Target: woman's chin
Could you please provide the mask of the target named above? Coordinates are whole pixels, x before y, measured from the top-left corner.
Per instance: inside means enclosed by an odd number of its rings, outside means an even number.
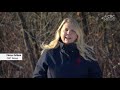
[[[68,41],[64,41],[65,44],[70,44],[72,42]]]

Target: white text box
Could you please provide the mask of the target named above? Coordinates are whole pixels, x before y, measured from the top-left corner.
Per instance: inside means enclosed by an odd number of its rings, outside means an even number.
[[[23,57],[22,53],[0,53],[0,60],[22,60],[22,55]]]

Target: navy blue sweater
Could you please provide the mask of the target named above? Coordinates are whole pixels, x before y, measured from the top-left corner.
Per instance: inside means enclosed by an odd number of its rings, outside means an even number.
[[[102,72],[99,66],[98,62],[91,60],[90,61],[86,60],[81,56],[80,57],[79,52],[75,44],[72,44],[66,45],[60,42],[59,42],[60,44],[58,48],[47,50],[45,50],[38,61],[36,65],[36,67],[33,73],[33,78],[102,78]]]

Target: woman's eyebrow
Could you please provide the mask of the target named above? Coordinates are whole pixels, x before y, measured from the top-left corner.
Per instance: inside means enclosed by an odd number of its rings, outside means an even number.
[[[73,29],[71,29],[71,31],[76,31]]]

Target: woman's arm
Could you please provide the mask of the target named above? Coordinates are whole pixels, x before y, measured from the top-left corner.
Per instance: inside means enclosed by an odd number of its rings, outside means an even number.
[[[48,66],[47,62],[48,56],[46,51],[44,51],[37,63],[35,69],[33,73],[33,78],[47,78],[47,72]]]
[[[89,78],[102,78],[102,72],[99,65],[97,61],[92,61],[94,60],[90,61],[88,72],[89,72]]]

